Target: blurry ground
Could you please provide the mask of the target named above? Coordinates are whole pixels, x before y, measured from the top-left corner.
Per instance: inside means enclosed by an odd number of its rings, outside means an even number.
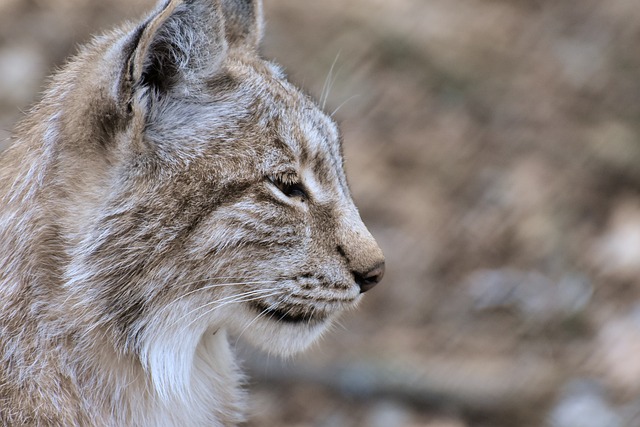
[[[244,352],[251,371],[252,426],[495,427],[640,427],[640,59],[640,3],[636,0],[326,0],[322,1],[266,0],[267,28],[264,52],[285,66],[292,79],[319,97],[333,63],[327,107],[343,125],[348,172],[354,195],[365,220],[387,254],[387,272],[383,284],[368,294],[360,310],[345,316],[339,326],[308,353],[283,364],[273,357]],[[36,100],[45,76],[91,34],[149,8],[154,0],[0,0],[0,150],[21,110]]]

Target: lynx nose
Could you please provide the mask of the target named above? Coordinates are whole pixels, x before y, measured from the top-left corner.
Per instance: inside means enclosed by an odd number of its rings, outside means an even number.
[[[354,277],[357,284],[359,285],[361,293],[366,292],[376,286],[382,279],[384,275],[385,269],[385,263],[381,262],[369,271],[362,273],[358,272],[354,272]]]

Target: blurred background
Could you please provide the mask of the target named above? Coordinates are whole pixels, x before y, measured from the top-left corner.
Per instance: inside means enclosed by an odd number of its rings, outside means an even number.
[[[349,313],[323,341],[305,354],[285,361],[246,349],[241,350],[250,374],[252,427],[477,427],[639,427],[640,423],[640,61],[640,3],[636,0],[266,0],[265,55],[282,64],[292,79],[318,98],[328,85],[327,111],[334,114],[344,133],[346,163],[354,197],[364,219],[387,255],[387,273],[382,284],[368,294],[359,310]],[[92,35],[152,8],[155,0],[0,0],[0,149],[6,146],[14,124],[38,97],[47,76]]]

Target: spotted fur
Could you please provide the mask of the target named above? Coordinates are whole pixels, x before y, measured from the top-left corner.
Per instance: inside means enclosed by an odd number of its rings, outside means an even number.
[[[334,122],[308,97],[287,81],[278,66],[262,59],[257,52],[262,32],[261,1],[239,0],[172,0],[162,2],[148,17],[99,38],[86,47],[53,78],[49,90],[16,131],[15,141],[0,160],[0,422],[7,426],[232,426],[244,420],[241,377],[226,333],[241,337],[270,352],[287,355],[304,349],[324,331],[339,312],[354,306],[362,293],[382,278],[384,256],[363,224],[352,201],[344,174],[339,132]]]

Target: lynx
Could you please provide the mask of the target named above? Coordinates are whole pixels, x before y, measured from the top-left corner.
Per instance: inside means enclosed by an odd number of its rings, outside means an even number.
[[[163,2],[147,17],[93,40],[52,79],[49,90],[18,127],[12,146],[3,155],[0,165],[0,419],[4,426],[232,426],[244,421],[243,378],[227,334],[240,337],[269,352],[286,355],[303,350],[326,330],[338,313],[355,306],[363,293],[379,283],[384,271],[384,256],[364,225],[351,198],[343,168],[341,140],[336,124],[307,96],[288,82],[278,66],[261,58],[258,51],[263,25],[260,0],[172,0]]]

